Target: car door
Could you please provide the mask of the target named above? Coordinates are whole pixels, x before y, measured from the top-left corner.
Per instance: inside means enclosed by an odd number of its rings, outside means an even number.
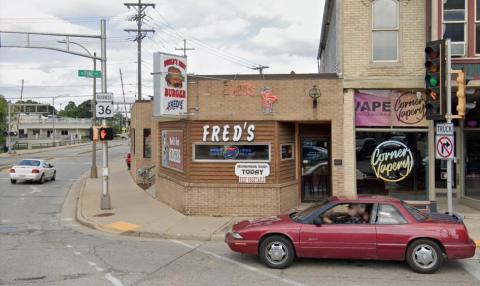
[[[415,235],[415,230],[411,228],[405,216],[395,204],[382,203],[378,205],[376,216],[375,226],[377,235],[377,244],[376,246],[378,259],[391,260],[403,260],[405,255],[406,247],[411,237]]]
[[[360,224],[328,224],[324,223],[318,226],[312,223],[303,224],[300,233],[300,247],[302,256],[308,257],[329,258],[371,259],[376,257],[376,238],[375,225],[369,222]]]
[[[42,167],[44,171],[45,177],[47,179],[52,177],[53,173],[53,171],[49,164],[50,163],[44,162],[43,161]]]

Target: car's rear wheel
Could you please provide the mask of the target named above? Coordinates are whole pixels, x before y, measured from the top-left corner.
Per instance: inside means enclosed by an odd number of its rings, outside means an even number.
[[[435,272],[439,270],[443,263],[444,258],[442,250],[436,242],[429,239],[420,239],[411,243],[408,247],[406,255],[406,260],[408,264],[414,271],[419,273],[430,274]]]
[[[44,184],[45,182],[45,176],[46,175],[42,174],[40,179],[39,182],[40,184]]]
[[[17,180],[13,179],[11,179],[11,184],[16,184]]]
[[[261,243],[259,250],[259,255],[261,259],[268,267],[278,269],[282,269],[288,267],[293,261],[295,257],[295,253],[292,245],[289,239],[282,236],[276,235],[268,237]]]

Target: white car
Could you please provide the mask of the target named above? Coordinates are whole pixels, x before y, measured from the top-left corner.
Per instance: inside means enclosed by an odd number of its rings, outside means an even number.
[[[17,164],[11,167],[9,172],[11,183],[14,184],[19,180],[32,181],[36,181],[43,184],[47,179],[53,181],[56,179],[56,170],[54,166],[44,160],[40,159],[23,159]]]

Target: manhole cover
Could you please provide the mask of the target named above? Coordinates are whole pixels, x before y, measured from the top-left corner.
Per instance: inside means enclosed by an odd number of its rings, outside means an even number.
[[[100,213],[102,214],[97,214],[93,216],[95,217],[108,217],[114,215],[114,213]]]

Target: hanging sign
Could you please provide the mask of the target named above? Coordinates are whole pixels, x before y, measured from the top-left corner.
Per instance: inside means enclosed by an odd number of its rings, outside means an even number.
[[[235,166],[235,173],[239,178],[239,183],[266,183],[266,177],[270,175],[270,168],[269,164],[265,163],[237,163]]]
[[[154,116],[172,115],[175,116],[187,114],[187,61],[186,57],[162,53],[154,53]]]
[[[388,182],[397,182],[407,178],[413,168],[414,161],[413,160],[413,155],[411,151],[404,143],[398,141],[391,140],[380,143],[374,150],[371,157],[371,164],[377,178],[381,179]]]

